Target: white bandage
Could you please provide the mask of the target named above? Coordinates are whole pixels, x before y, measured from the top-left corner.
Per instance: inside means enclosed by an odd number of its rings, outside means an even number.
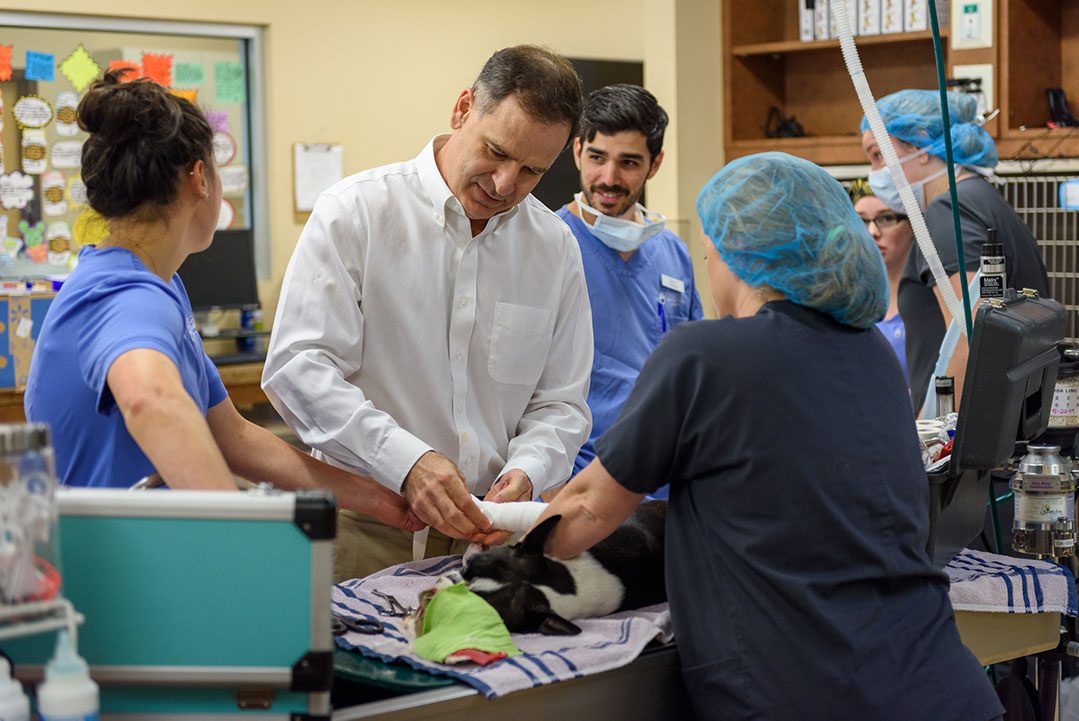
[[[488,501],[476,500],[476,503],[484,514],[488,517],[495,529],[517,533],[528,531],[535,523],[546,507],[547,503],[537,502],[516,502],[496,503]]]

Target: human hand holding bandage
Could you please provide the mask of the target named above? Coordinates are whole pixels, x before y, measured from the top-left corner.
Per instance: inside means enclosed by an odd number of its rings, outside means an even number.
[[[517,533],[528,531],[535,523],[546,507],[547,503],[528,501],[499,503],[477,500],[475,502],[491,522],[492,529]]]

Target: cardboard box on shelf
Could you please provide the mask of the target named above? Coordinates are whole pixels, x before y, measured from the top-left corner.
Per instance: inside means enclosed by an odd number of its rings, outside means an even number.
[[[0,389],[24,389],[28,379],[31,356],[46,313],[55,295],[54,291],[16,295],[0,295]]]

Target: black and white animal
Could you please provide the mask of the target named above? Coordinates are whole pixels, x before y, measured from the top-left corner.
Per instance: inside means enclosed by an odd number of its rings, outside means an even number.
[[[666,601],[664,569],[664,532],[667,510],[667,502],[651,501],[641,504],[631,517],[608,537],[578,557],[563,561],[544,555],[543,550],[548,537],[561,517],[552,516],[529,532],[523,541],[513,546],[496,548],[466,557],[461,576],[471,590],[486,600],[496,609],[511,632],[540,633],[551,635],[574,635],[581,631],[571,620],[649,606]]]

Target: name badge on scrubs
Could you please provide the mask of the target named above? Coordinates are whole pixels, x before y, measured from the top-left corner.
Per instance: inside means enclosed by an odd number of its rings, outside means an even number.
[[[685,284],[683,280],[665,274],[661,274],[661,286],[679,293],[685,293]]]

